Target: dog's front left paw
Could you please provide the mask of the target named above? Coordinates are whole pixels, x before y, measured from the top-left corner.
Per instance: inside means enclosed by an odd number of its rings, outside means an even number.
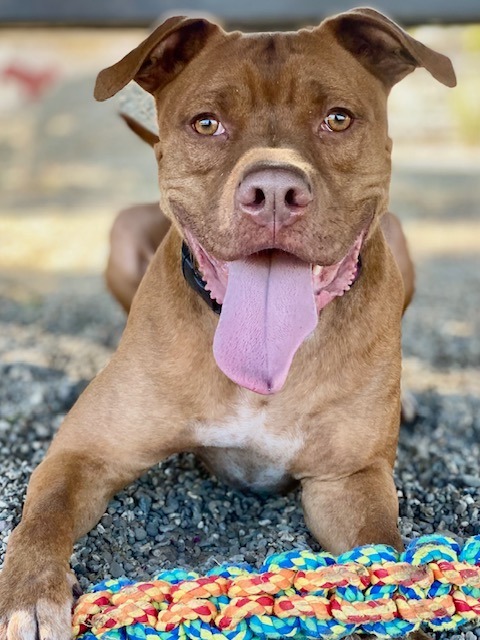
[[[36,571],[22,577],[8,569],[0,573],[0,640],[71,640],[71,612],[73,600],[79,595],[79,587],[75,577],[70,571],[65,575],[64,570],[59,573],[51,570],[43,571]]]

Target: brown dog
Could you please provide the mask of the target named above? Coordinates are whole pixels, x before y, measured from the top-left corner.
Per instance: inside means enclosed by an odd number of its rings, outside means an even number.
[[[215,471],[237,484],[277,490],[293,480],[301,482],[305,520],[322,546],[336,553],[364,543],[403,545],[397,528],[397,497],[392,477],[400,415],[400,328],[402,312],[413,288],[412,273],[400,228],[392,217],[392,247],[404,270],[405,283],[384,235],[382,219],[387,210],[391,143],[387,133],[386,102],[391,86],[420,65],[442,83],[454,87],[455,77],[449,60],[414,40],[389,20],[371,9],[357,9],[325,21],[317,28],[292,33],[254,34],[229,33],[202,19],[170,18],[124,59],[99,74],[95,94],[98,100],[108,99],[133,79],[156,97],[160,140],[155,144],[163,212],[172,223],[139,286],[119,349],[70,411],[45,459],[32,476],[21,523],[12,534],[0,583],[0,640],[68,639],[73,586],[68,562],[74,541],[98,521],[112,495],[151,466],[177,451],[196,451]],[[138,261],[141,245],[154,249],[165,230],[147,223],[132,241],[135,269],[140,276],[149,258],[148,252]],[[137,282],[122,302],[129,306]],[[186,279],[182,274],[182,243],[185,239],[184,262]]]

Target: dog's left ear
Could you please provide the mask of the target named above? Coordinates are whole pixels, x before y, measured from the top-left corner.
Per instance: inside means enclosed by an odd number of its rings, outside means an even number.
[[[417,67],[424,67],[438,81],[449,87],[454,87],[456,83],[455,73],[450,59],[420,43],[384,15],[370,8],[357,8],[326,20],[322,25],[332,29],[337,40],[358,59],[360,63],[380,79],[389,89]]]
[[[185,67],[203,48],[213,35],[222,32],[219,26],[205,19],[176,16],[168,19],[154,30],[144,41],[117,63],[103,70],[98,74],[94,92],[94,97],[99,101],[103,101],[113,96],[133,79],[144,89],[152,94],[162,88],[176,77]]]

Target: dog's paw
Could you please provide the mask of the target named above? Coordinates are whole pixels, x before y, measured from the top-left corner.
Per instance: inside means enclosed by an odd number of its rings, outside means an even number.
[[[74,575],[70,571],[65,575],[64,570],[55,576],[52,571],[35,573],[29,579],[19,579],[9,571],[3,571],[0,575],[0,640],[71,640],[71,613],[73,601],[80,593],[80,588]]]
[[[37,603],[26,608],[19,608],[11,611],[2,616],[0,623],[0,640],[69,640],[71,636],[71,603],[67,602],[62,605],[46,599],[40,599]]]

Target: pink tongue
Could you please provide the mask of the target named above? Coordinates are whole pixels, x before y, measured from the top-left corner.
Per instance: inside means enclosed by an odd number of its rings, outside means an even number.
[[[227,288],[213,346],[214,356],[219,367],[229,378],[241,386],[261,394],[273,394],[281,389],[286,379],[294,355],[304,340],[317,326],[318,316],[314,296],[311,265],[285,252],[270,251],[230,263]]]

